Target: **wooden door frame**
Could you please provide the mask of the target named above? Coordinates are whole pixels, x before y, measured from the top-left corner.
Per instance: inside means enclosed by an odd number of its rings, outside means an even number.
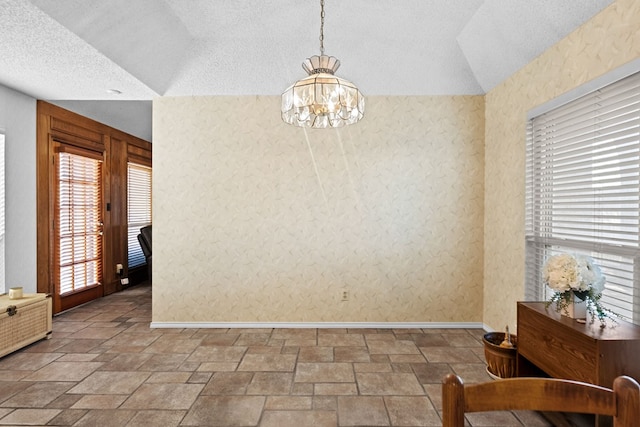
[[[73,155],[91,158],[102,163],[100,167],[100,180],[101,192],[99,204],[100,217],[103,224],[102,235],[100,239],[101,246],[100,251],[102,255],[100,260],[102,265],[98,284],[78,290],[66,295],[60,295],[59,290],[61,284],[57,282],[60,267],[59,262],[59,236],[60,230],[56,227],[52,227],[51,233],[52,249],[52,282],[54,290],[53,297],[54,312],[63,311],[104,296],[104,264],[106,256],[106,240],[104,230],[105,213],[104,194],[104,188],[107,181],[105,171],[105,151],[96,151],[86,148],[82,148],[75,144],[70,144],[57,138],[51,138],[51,146],[55,158],[52,176],[52,184],[55,189],[53,206],[54,224],[60,224],[60,212],[57,201],[57,194],[60,188],[59,172],[59,155],[64,152]]]
[[[87,149],[104,153],[103,174],[103,211],[104,225],[103,254],[103,286],[105,295],[121,290],[120,278],[116,273],[116,264],[123,264],[126,278],[128,273],[127,267],[126,214],[126,173],[128,156],[141,155],[151,161],[151,143],[44,101],[37,101],[36,145],[37,273],[37,291],[53,295],[55,291],[53,280],[54,274],[54,253],[55,237],[53,227],[55,216],[55,166],[53,162],[53,140]],[[54,307],[54,313],[60,312],[65,307]]]
[[[38,102],[37,187],[37,203],[38,277],[37,291],[56,296],[56,267],[55,258],[57,241],[55,228],[56,210],[57,169],[55,163],[55,148],[58,143],[102,154],[104,160],[103,165],[103,200],[109,200],[106,174],[104,170],[108,167],[108,137],[102,133],[90,128],[83,126],[72,116],[64,114],[49,104]],[[105,250],[103,237],[103,284],[91,292],[91,298],[98,298],[104,294],[104,285],[107,279],[106,266],[110,261],[110,255]],[[58,313],[84,301],[84,298],[69,298],[65,304],[61,304],[61,299],[53,297],[53,312]],[[107,219],[103,207],[104,228],[108,229]]]

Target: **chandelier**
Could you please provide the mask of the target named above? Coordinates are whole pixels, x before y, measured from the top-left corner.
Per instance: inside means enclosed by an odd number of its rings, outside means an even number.
[[[354,84],[333,74],[340,66],[339,59],[324,54],[324,0],[321,0],[320,56],[316,55],[306,59],[301,66],[309,74],[285,90],[282,96],[281,112],[283,121],[294,126],[317,128],[340,127],[358,122],[364,116],[364,97]]]

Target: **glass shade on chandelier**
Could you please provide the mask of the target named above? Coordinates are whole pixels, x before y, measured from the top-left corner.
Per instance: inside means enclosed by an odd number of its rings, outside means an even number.
[[[340,127],[358,122],[363,117],[365,104],[364,97],[353,83],[334,75],[335,71],[340,67],[340,62],[337,58],[323,54],[306,59],[302,65],[308,75],[285,90],[282,96],[282,105],[281,110],[283,122],[302,127],[321,128]]]

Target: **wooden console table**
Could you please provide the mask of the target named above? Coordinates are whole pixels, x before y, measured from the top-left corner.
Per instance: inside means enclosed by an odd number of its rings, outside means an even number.
[[[544,302],[517,302],[517,353],[516,368],[517,376],[536,376],[547,375],[552,377],[572,379],[611,388],[615,377],[627,374],[640,382],[640,365],[637,361],[640,354],[640,327],[618,319],[617,325],[601,328],[598,320],[591,324],[589,319],[584,323],[562,316],[551,307],[547,310]],[[596,424],[608,425],[610,421],[603,419]]]

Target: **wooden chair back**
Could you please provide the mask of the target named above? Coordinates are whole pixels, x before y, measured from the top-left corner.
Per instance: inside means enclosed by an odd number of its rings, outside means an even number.
[[[570,380],[543,378],[512,378],[477,384],[465,385],[460,377],[450,374],[444,378],[442,391],[443,403],[442,415],[443,427],[464,427],[464,413],[473,412],[523,410],[558,412],[572,412],[612,416],[614,427],[630,427],[640,425],[640,385],[633,378],[626,376],[617,377],[614,381],[612,389]]]

